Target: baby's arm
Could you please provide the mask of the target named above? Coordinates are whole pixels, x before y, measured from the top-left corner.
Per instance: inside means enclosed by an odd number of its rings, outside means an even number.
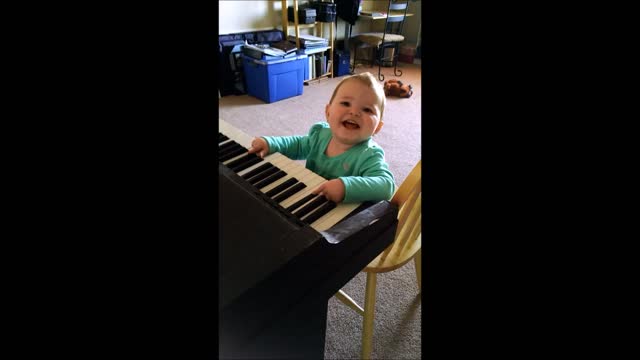
[[[326,182],[314,189],[313,193],[320,193],[330,200],[337,203],[340,202],[351,203],[369,201],[389,200],[393,196],[396,187],[393,176],[384,160],[384,155],[381,151],[373,154],[366,159],[357,175],[351,176],[343,176]]]
[[[343,177],[325,182],[311,192],[315,194],[321,194],[331,201],[338,203],[343,201],[348,203],[370,201],[390,200],[393,195],[395,190],[395,184],[393,178],[384,173],[378,176],[355,176]]]
[[[345,193],[343,201],[346,203],[372,201],[390,200],[395,192],[395,184],[393,178],[382,174],[377,176],[356,176],[342,177],[339,179],[345,183]]]
[[[277,136],[266,136],[254,138],[248,153],[257,153],[261,158],[271,153],[278,152],[293,160],[301,160],[306,159],[311,149],[311,142],[317,140],[312,140],[312,137],[317,138],[319,132],[322,127],[321,123],[313,125],[310,130],[309,135]]]
[[[343,176],[339,178],[344,184],[344,195],[343,202],[348,203],[370,201],[391,200],[396,188],[394,178],[384,159],[384,153],[381,151],[375,151],[372,155],[365,159],[356,176]]]

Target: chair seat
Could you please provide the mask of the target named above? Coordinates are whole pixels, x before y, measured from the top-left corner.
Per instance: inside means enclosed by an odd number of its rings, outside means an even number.
[[[357,35],[355,38],[360,41],[369,44],[373,46],[378,46],[382,43],[383,35],[385,43],[390,42],[400,42],[404,41],[404,36],[397,34],[391,34],[387,33],[386,35],[381,32],[373,32],[371,33],[365,33]]]
[[[390,244],[388,248],[381,253],[362,270],[365,272],[373,272],[378,273],[391,271],[401,267],[413,258],[416,253],[421,249],[421,235],[419,235],[417,240],[411,244],[402,247],[398,246],[394,246],[394,243]]]

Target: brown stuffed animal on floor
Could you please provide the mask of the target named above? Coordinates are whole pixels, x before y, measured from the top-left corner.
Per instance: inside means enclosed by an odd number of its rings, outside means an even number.
[[[405,85],[400,81],[395,79],[392,79],[385,81],[384,86],[385,96],[393,96],[403,98],[407,98],[411,97],[413,93],[411,85]]]

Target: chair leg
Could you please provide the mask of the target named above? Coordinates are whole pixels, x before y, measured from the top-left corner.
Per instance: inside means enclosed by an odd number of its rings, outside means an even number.
[[[375,302],[376,280],[376,273],[367,273],[365,297],[365,304],[364,313],[361,358],[364,359],[371,359],[374,322]]]
[[[399,44],[397,44],[395,49],[394,50],[394,75],[398,76],[402,76],[402,71],[397,69],[397,65],[399,54]]]
[[[380,81],[384,81],[384,77],[385,78],[383,74],[381,74],[382,59],[384,56],[384,48],[375,48],[376,50],[376,59],[378,63],[378,78]]]
[[[355,72],[355,68],[357,59],[357,46],[354,46],[353,63],[353,67],[352,65],[351,71],[352,73]]]
[[[344,291],[340,290],[335,295],[336,298],[357,312],[361,315],[364,316],[364,309],[361,307],[350,297],[344,292]]]
[[[416,273],[417,281],[420,293],[421,291],[421,269],[421,249],[418,251],[414,257],[414,262]]]
[[[357,65],[357,59],[358,45],[357,41],[354,41],[354,47],[353,66],[351,72],[351,73],[355,73],[356,63]]]
[[[375,47],[371,47],[372,49],[371,63],[371,67],[373,67],[375,63],[377,56],[376,49]]]

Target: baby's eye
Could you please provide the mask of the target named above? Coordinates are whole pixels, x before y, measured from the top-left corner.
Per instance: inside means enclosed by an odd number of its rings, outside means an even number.
[[[343,101],[339,103],[344,106],[348,106],[351,104],[347,101]]]
[[[371,108],[364,108],[363,111],[367,113],[371,113],[373,112]]]

